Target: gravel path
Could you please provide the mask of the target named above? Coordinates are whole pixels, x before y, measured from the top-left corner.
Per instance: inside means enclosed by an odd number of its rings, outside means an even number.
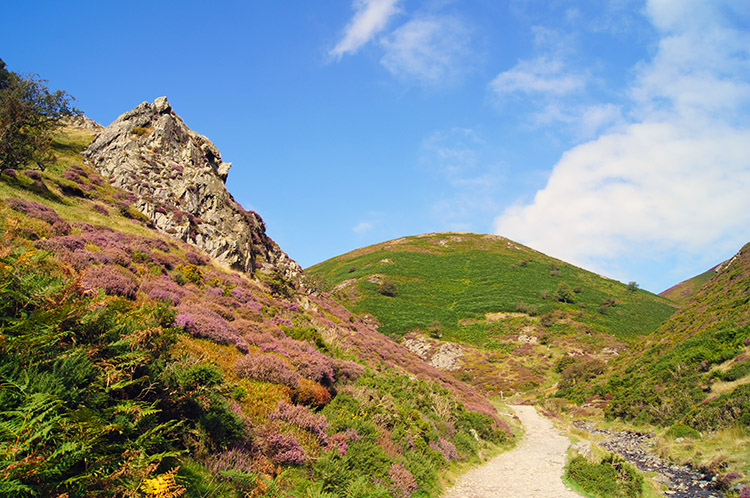
[[[558,432],[551,421],[540,416],[533,406],[511,406],[515,413],[524,425],[526,433],[516,448],[496,457],[480,467],[474,469],[459,477],[455,485],[446,492],[445,498],[550,498],[580,498],[578,494],[566,488],[561,480],[566,454],[570,441]]]

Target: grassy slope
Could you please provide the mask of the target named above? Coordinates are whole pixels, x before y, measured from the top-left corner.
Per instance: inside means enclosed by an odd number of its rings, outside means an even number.
[[[21,171],[0,176],[0,271],[2,278],[0,305],[0,454],[1,494],[22,496],[27,493],[82,495],[145,494],[147,485],[169,484],[169,471],[181,465],[178,480],[190,496],[297,496],[314,482],[330,491],[364,497],[386,496],[415,480],[416,496],[434,496],[447,457],[474,462],[482,446],[469,433],[474,428],[487,440],[506,438],[496,430],[504,424],[485,415],[495,410],[469,387],[421,362],[403,348],[387,340],[334,301],[303,294],[285,282],[271,282],[273,275],[250,279],[211,264],[186,265],[186,253],[200,250],[152,231],[145,220],[127,209],[127,195],[110,186],[82,164],[78,154],[92,138],[87,132],[67,128],[55,145],[58,160],[36,181]],[[244,353],[221,338],[194,337],[175,325],[175,313],[200,313],[201,307],[219,315],[218,321],[241,333],[256,354],[264,344],[303,380],[297,387],[240,376],[234,366]],[[86,229],[96,233],[76,255],[64,249],[46,256],[36,246],[58,242],[53,225],[13,209],[4,201],[13,197],[45,204],[73,225],[66,240],[86,238]],[[82,293],[80,277],[94,267],[108,266],[142,287],[133,298]],[[364,364],[369,370],[356,381],[342,373],[333,385],[315,381],[308,372],[329,363],[345,365],[352,359]],[[302,465],[289,465],[272,441],[277,433],[297,438],[309,459]],[[154,300],[143,285],[165,278],[183,294],[181,308]],[[308,364],[287,361],[292,338],[313,340],[318,350]],[[279,401],[304,405],[303,421],[269,418]],[[315,411],[323,414],[328,435],[315,435],[305,427]],[[212,462],[220,460],[234,473],[232,478],[221,477]],[[127,261],[119,264],[91,260],[101,252]],[[42,344],[34,334],[62,334]],[[325,441],[335,434],[345,453]],[[83,197],[64,193],[62,186],[78,188]],[[69,376],[70,368],[82,369],[84,376]],[[79,177],[64,173],[71,168],[84,173]],[[342,435],[353,428],[361,439]],[[24,434],[16,433],[16,423],[26,427]],[[378,476],[382,485],[372,485],[371,476]],[[86,228],[74,222],[87,222],[98,226]],[[117,238],[117,249],[104,245]],[[29,384],[28,376],[44,380]],[[99,205],[108,215],[92,209]]]
[[[636,345],[635,354],[615,360],[610,372],[567,391],[565,395],[577,401],[588,400],[587,406],[603,406],[610,425],[620,430],[624,428],[657,434],[655,449],[666,457],[713,473],[733,484],[741,483],[750,487],[750,243],[717,272],[710,270],[711,276],[683,307],[653,333]],[[594,414],[590,409],[575,409],[570,412]],[[591,403],[591,397],[602,397],[602,403]]]
[[[614,397],[609,409],[610,415],[661,423],[669,423],[682,420],[700,429],[731,425],[738,422],[750,426],[750,354],[750,243],[705,284],[686,305],[638,347],[642,354],[622,361],[621,374],[612,378],[607,388]]]
[[[641,290],[629,290],[627,286],[565,263],[501,237],[466,233],[444,233],[408,237],[360,249],[314,266],[308,272],[327,282],[338,299],[358,313],[371,313],[380,323],[380,331],[398,338],[414,331],[439,330],[443,340],[463,343],[465,351],[458,377],[490,391],[526,390],[553,384],[557,377],[551,368],[558,359],[572,350],[596,356],[606,347],[622,351],[639,338],[653,331],[674,312],[674,306],[665,299]],[[570,288],[573,303],[561,302],[555,296],[561,284]],[[387,296],[378,292],[382,281],[393,281],[396,286],[396,296]],[[520,334],[534,336],[537,344],[518,344]]]
[[[335,286],[349,279],[356,279],[356,292],[347,285],[340,293],[356,311],[372,313],[382,323],[381,332],[398,337],[414,329],[426,329],[435,319],[445,327],[446,337],[484,346],[498,330],[497,321],[493,324],[475,323],[466,326],[460,322],[468,320],[483,322],[487,313],[512,312],[531,308],[535,315],[557,313],[560,318],[554,330],[572,330],[579,326],[587,328],[591,332],[605,332],[623,339],[633,339],[651,332],[673,313],[674,309],[667,300],[641,290],[629,292],[626,285],[578,268],[500,237],[474,234],[432,234],[401,239],[376,245],[335,258],[311,267],[308,272],[321,277]],[[378,293],[378,282],[367,281],[373,277],[389,277],[397,284],[397,295],[392,298]],[[574,293],[574,303],[562,303],[553,297],[562,282],[579,292]],[[602,314],[601,303],[611,298],[617,303]]]
[[[681,305],[683,305],[690,301],[695,295],[716,273],[717,266],[703,273],[686,280],[660,293],[659,295]]]

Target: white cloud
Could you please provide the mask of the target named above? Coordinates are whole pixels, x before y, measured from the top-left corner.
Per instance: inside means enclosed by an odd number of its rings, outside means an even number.
[[[342,39],[329,51],[329,55],[339,59],[346,54],[352,54],[356,52],[376,35],[385,28],[388,22],[399,10],[397,6],[398,0],[357,0],[354,4],[357,10],[349,24]]]
[[[664,251],[716,255],[750,240],[750,128],[742,119],[750,107],[750,92],[747,61],[750,55],[748,34],[732,26],[732,21],[721,16],[722,6],[710,1],[672,2],[650,1],[647,11],[653,24],[660,30],[661,39],[653,59],[636,67],[636,78],[630,93],[636,119],[616,133],[611,132],[566,152],[554,168],[546,186],[537,192],[533,200],[507,209],[496,221],[496,232],[572,262],[607,271],[617,259],[633,253],[655,258]],[[595,112],[590,118],[594,124],[599,119]],[[601,109],[606,120],[607,109]]]
[[[354,233],[358,235],[363,235],[371,231],[374,227],[374,223],[370,222],[363,221],[354,226],[353,229]]]
[[[503,168],[494,159],[495,154],[490,143],[485,140],[475,130],[464,128],[454,128],[434,132],[422,141],[420,164],[427,172],[427,177],[448,187],[432,201],[432,211],[444,230],[456,230],[465,231],[480,229],[470,221],[479,213],[489,217],[498,211],[498,191],[502,188]]]
[[[491,82],[490,87],[498,96],[503,97],[514,93],[531,94],[543,94],[559,96],[584,89],[586,85],[586,79],[583,75],[574,73],[566,68],[561,60],[543,56],[532,60],[521,61],[511,69],[501,73]]]
[[[471,38],[470,30],[459,18],[445,15],[426,15],[413,18],[383,38],[381,44],[385,51],[380,63],[393,75],[403,80],[416,82],[428,86],[448,86],[458,81],[471,67],[473,57],[470,46]]]

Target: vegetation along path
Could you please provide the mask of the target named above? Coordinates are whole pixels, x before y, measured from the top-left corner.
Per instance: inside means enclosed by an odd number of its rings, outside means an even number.
[[[461,476],[454,487],[446,492],[446,498],[476,498],[513,497],[517,498],[536,497],[556,497],[563,498],[580,496],[565,487],[561,479],[566,458],[566,451],[570,444],[569,440],[558,432],[551,421],[540,416],[533,406],[513,406],[512,408],[524,426],[526,433],[517,447],[496,457],[481,467],[472,470]]]

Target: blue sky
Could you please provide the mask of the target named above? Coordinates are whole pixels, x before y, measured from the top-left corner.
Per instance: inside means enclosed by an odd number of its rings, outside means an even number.
[[[188,126],[210,138],[233,166],[227,184],[236,199],[265,218],[269,234],[304,267],[359,247],[406,235],[440,231],[498,233],[585,268],[658,292],[730,257],[750,240],[750,14],[746,0],[563,1],[559,0],[413,0],[271,1],[49,2],[29,0],[1,6],[0,57],[16,72],[41,74],[52,88],[68,90],[88,116],[105,125],[140,103],[165,95]]]

